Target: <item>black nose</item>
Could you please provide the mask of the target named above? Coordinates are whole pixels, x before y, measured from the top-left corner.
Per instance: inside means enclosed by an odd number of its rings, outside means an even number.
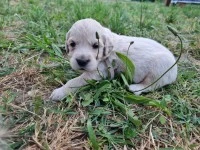
[[[79,66],[83,67],[87,65],[90,61],[89,59],[85,60],[80,59],[76,59],[77,62]]]

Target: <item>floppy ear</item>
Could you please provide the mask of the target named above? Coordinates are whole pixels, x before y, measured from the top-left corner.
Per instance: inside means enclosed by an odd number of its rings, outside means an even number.
[[[66,34],[65,49],[67,54],[69,53],[69,49],[67,43],[68,40],[70,36],[70,32],[69,30]]]
[[[103,35],[102,37],[104,45],[102,56],[102,58],[105,58],[109,56],[113,49],[113,43],[109,35]]]

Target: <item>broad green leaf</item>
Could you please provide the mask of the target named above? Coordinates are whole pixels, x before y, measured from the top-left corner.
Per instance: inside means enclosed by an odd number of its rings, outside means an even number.
[[[121,60],[124,64],[125,68],[125,73],[124,71],[125,74],[125,76],[130,84],[131,83],[133,82],[133,78],[135,69],[135,67],[132,61],[125,55],[121,53],[117,52],[116,53],[116,54]]]
[[[145,104],[143,105],[148,104],[150,103],[148,102],[158,102],[156,100],[149,98],[145,97],[132,94],[126,94],[124,97],[125,100],[131,103],[141,104]]]
[[[94,131],[92,125],[90,117],[87,121],[87,128],[89,136],[89,138],[92,144],[93,149],[95,150],[99,150],[99,147],[97,139]]]
[[[171,111],[167,108],[167,105],[163,105],[162,103],[164,102],[157,100],[156,100],[149,98],[141,96],[131,94],[127,94],[123,96],[123,97],[119,95],[115,95],[115,97],[121,100],[125,100],[130,103],[136,104],[140,104],[150,106],[156,107],[162,110],[168,114],[169,115],[171,115]]]
[[[97,89],[95,96],[94,94],[94,99],[98,99],[99,97],[100,95],[101,97],[102,92],[105,92],[110,90],[111,88],[112,87],[110,82],[103,82],[103,84],[99,84],[98,87],[98,91]]]
[[[93,101],[94,100],[91,94],[89,93],[85,95],[84,94],[84,99],[82,103],[83,106],[85,107],[91,104]]]
[[[104,80],[100,82],[96,82],[98,83],[94,86],[98,88],[97,89],[104,87],[106,87],[111,88],[111,84],[108,80]]]

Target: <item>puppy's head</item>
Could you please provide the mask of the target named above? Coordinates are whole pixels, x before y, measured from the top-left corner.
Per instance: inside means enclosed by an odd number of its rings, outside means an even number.
[[[74,70],[78,70],[91,71],[97,70],[97,67],[100,61],[104,60],[108,56],[112,49],[113,48],[110,36],[111,35],[111,31],[105,28],[99,23],[96,21],[92,19],[84,19],[76,22],[71,28],[66,35],[66,50],[70,58],[70,62],[71,66]],[[99,41],[96,37],[96,32],[97,32],[99,36]]]

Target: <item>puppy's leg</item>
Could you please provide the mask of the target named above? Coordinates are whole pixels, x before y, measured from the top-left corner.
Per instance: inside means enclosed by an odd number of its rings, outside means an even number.
[[[149,60],[148,65],[148,71],[146,74],[145,78],[140,82],[136,84],[133,84],[129,86],[130,91],[134,92],[137,95],[147,92],[152,91],[159,88],[172,83],[176,80],[177,74],[177,65],[176,65],[172,68],[163,76],[162,75],[175,63],[175,60],[172,54],[168,53],[157,53],[157,54],[153,56],[151,60]],[[157,80],[157,79],[162,76],[158,81],[152,85],[151,84]],[[140,74],[136,74],[136,76],[140,76]],[[150,85],[151,85],[150,87],[146,88],[146,87]]]
[[[155,83],[152,85],[151,84],[159,78],[164,72],[164,71],[161,72],[159,71],[151,73],[148,74],[143,81],[137,84],[133,84],[129,86],[129,90],[135,93],[135,95],[140,95],[141,93],[145,93],[151,91],[152,91],[159,88],[172,83],[176,80],[177,74],[177,66],[175,66],[161,78]],[[151,85],[150,87],[147,86]],[[146,88],[147,87],[149,88]]]
[[[159,85],[156,83],[153,85],[147,88],[146,87],[150,85],[152,82],[153,80],[154,82],[154,78],[153,76],[149,74],[150,75],[147,75],[143,81],[137,84],[132,84],[129,86],[129,90],[133,92],[134,92],[135,95],[140,95],[142,93],[148,92],[153,90]],[[144,89],[145,88],[147,89]],[[145,90],[142,90],[143,89]]]
[[[87,84],[86,80],[90,80],[94,79],[95,80],[99,80],[101,79],[100,75],[96,72],[90,72],[92,73],[86,72],[84,73],[80,76],[70,80],[64,85],[62,87],[55,89],[52,93],[50,97],[50,99],[56,101],[61,100],[71,93],[75,92],[76,90],[82,86],[86,85]]]

